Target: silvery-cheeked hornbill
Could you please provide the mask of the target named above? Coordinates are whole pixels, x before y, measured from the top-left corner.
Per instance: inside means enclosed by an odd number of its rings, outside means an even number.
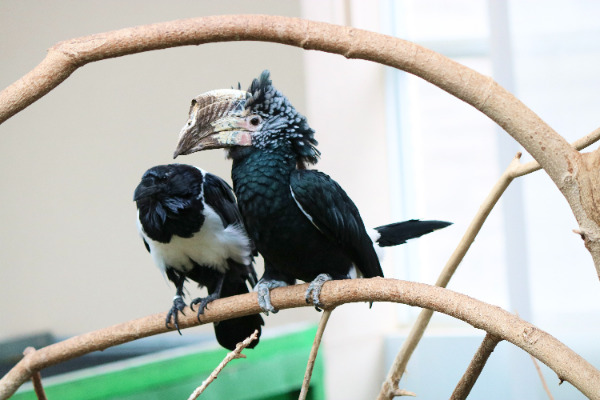
[[[298,112],[284,95],[273,87],[267,70],[251,83],[248,91],[230,89],[209,91],[193,99],[189,113],[189,119],[180,134],[174,157],[208,149],[225,148],[233,161],[232,170],[233,187],[246,228],[265,262],[265,271],[256,288],[260,305],[266,311],[276,311],[270,302],[269,289],[292,284],[298,279],[311,282],[305,298],[319,308],[319,296],[322,284],[330,279],[348,279],[355,266],[359,276],[368,277],[384,276],[373,244],[391,246],[447,226],[448,222],[411,220],[377,228],[373,239],[369,236],[356,206],[341,187],[327,175],[319,171],[306,169],[307,164],[315,164],[320,156],[314,134],[305,117]]]
[[[231,187],[220,178],[190,165],[172,164],[152,167],[143,174],[141,181],[134,191],[134,198],[138,211],[137,227],[145,245],[159,268],[176,287],[176,295],[166,319],[167,328],[172,318],[174,327],[179,330],[178,314],[184,310],[184,283],[190,279],[207,288],[209,296],[192,300],[190,306],[198,305],[198,317],[212,300],[249,292],[246,282],[254,286],[257,280],[253,264],[253,245],[246,233]],[[214,328],[217,340],[223,347],[232,350],[242,341],[257,329],[260,335],[263,320],[258,314],[216,322]],[[249,347],[255,347],[258,341],[253,341]]]

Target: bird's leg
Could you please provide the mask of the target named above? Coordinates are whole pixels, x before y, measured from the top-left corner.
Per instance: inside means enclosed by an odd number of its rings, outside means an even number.
[[[169,311],[167,315],[165,324],[168,330],[170,321],[171,323],[171,318],[173,318],[173,322],[175,327],[181,336],[181,333],[178,322],[178,313],[181,312],[181,314],[185,315],[183,310],[187,306],[183,300],[183,287],[186,279],[184,274],[180,275],[173,273],[173,275],[168,275],[168,278],[173,281],[176,285],[176,294],[173,299],[173,306]]]
[[[311,300],[317,311],[322,311],[320,310],[324,307],[320,301],[320,294],[322,287],[324,283],[333,279],[331,275],[324,273],[317,276],[310,284],[305,294],[305,300],[307,304],[311,304]]]
[[[254,289],[258,295],[258,301],[259,305],[267,316],[269,312],[276,313],[279,311],[272,305],[270,298],[270,290],[275,288],[288,286],[288,283],[282,280],[266,279],[263,276],[259,281]]]
[[[253,290],[257,292],[259,305],[265,314],[268,316],[269,312],[276,313],[279,311],[272,305],[270,297],[270,290],[276,288],[295,284],[296,279],[274,268],[272,264],[267,260],[265,260],[265,272]]]
[[[200,321],[200,315],[202,315],[208,304],[213,301],[220,298],[223,285],[225,278],[225,274],[221,274],[217,281],[216,285],[215,290],[206,297],[202,298],[200,297],[193,300],[190,304],[190,307],[193,311],[193,305],[199,304],[198,309],[197,316]]]

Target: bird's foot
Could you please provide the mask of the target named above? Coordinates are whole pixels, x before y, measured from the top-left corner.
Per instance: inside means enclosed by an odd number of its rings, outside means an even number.
[[[219,296],[217,293],[213,293],[206,297],[202,298],[200,297],[193,300],[190,304],[190,307],[193,311],[193,306],[199,303],[197,315],[199,321],[200,319],[200,315],[204,314],[204,311],[207,307],[209,303],[219,298]]]
[[[176,295],[173,299],[173,305],[167,315],[165,324],[168,330],[172,318],[173,320],[173,325],[181,336],[181,333],[178,322],[178,315],[180,311],[182,315],[185,315],[183,311],[186,306],[185,302],[183,301],[182,296]]]
[[[289,286],[285,281],[273,280],[267,280],[261,279],[257,284],[254,289],[258,295],[258,301],[259,305],[265,314],[268,316],[269,312],[276,313],[279,311],[273,307],[270,298],[270,290],[275,288]]]
[[[333,279],[331,275],[324,273],[317,276],[310,284],[305,294],[305,300],[307,304],[312,303],[317,311],[321,311],[323,305],[320,301],[320,295],[322,287],[324,283]]]

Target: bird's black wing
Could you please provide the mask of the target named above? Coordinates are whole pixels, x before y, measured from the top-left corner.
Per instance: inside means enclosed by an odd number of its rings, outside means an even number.
[[[225,227],[232,224],[237,224],[242,225],[242,218],[238,209],[235,197],[232,188],[222,179],[210,173],[205,173],[203,186],[205,203],[209,205],[220,217]]]
[[[219,177],[209,173],[205,173],[203,191],[204,189],[204,202],[208,205],[219,215],[224,226],[226,227],[233,224],[237,224],[245,233],[245,228],[243,222],[242,217],[237,206],[237,202],[232,189],[228,183]],[[247,278],[253,287],[258,279],[255,271],[252,265],[245,266],[247,270]],[[248,238],[250,244],[251,256],[257,256],[258,254],[254,242]]]
[[[293,197],[301,210],[318,230],[333,242],[340,246],[344,251],[354,262],[364,277],[384,276],[380,264],[373,247],[373,243],[366,231],[358,210],[354,203],[340,186],[326,174],[313,170],[296,170],[291,175],[290,186]]]

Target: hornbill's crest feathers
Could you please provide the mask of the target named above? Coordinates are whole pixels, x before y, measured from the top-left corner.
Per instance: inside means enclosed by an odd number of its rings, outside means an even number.
[[[281,136],[290,141],[301,165],[317,163],[320,155],[319,151],[316,147],[318,143],[314,136],[315,131],[309,126],[305,117],[298,112],[284,95],[273,87],[269,71],[265,69],[258,78],[254,79],[248,90],[249,96],[245,106],[248,112],[257,113],[266,119],[262,130],[265,136],[261,141],[272,141]]]

